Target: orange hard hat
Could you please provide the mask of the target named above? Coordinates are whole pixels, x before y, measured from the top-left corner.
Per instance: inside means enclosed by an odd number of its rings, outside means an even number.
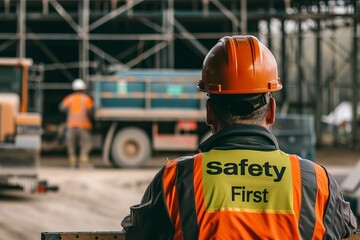
[[[198,84],[198,90],[212,94],[252,94],[269,92],[273,92],[282,89],[282,85],[278,76],[277,69],[277,64],[273,55],[268,48],[259,41],[256,37],[248,35],[231,36],[222,37],[217,44],[209,51],[203,62],[202,77]]]

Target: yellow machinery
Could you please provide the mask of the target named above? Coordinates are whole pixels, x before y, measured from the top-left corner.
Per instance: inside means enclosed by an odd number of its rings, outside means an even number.
[[[29,100],[29,69],[32,65],[32,59],[8,58],[0,58],[0,189],[20,189],[31,192],[37,191],[38,185],[37,173],[41,143],[41,123],[42,121],[40,113],[28,112]]]

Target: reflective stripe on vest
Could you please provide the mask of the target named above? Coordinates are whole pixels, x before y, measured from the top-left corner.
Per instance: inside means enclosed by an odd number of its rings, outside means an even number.
[[[181,217],[182,233],[183,239],[190,240],[194,240],[198,239],[198,227],[197,220],[195,203],[194,186],[194,160],[193,158],[189,160],[179,160],[177,166],[177,170],[176,187],[178,192],[180,219]]]
[[[329,193],[327,173],[323,168],[306,160],[299,160],[297,156],[287,155],[279,151],[267,152],[244,150],[218,151],[212,154],[210,159],[199,153],[192,158],[174,160],[167,164],[163,177],[164,194],[169,212],[174,228],[174,239],[231,239],[241,237],[245,239],[259,239],[268,237],[281,238],[291,237],[291,239],[321,239],[325,236],[326,230],[325,226],[330,226],[334,201],[331,196],[328,204]],[[260,165],[258,161],[250,161],[255,156],[265,159]],[[248,161],[238,156],[250,156]],[[250,179],[259,179],[260,185],[256,185],[256,181]],[[272,193],[276,195],[275,200],[270,198]],[[233,158],[229,154],[222,158],[226,153],[235,154]],[[211,176],[204,175],[206,171]],[[218,182],[221,186],[215,186]],[[231,158],[237,160],[232,162]]]
[[[180,219],[178,198],[178,192],[176,187],[173,186],[177,185],[175,183],[177,172],[176,174],[177,166],[177,162],[178,161],[174,160],[168,162],[164,170],[163,177],[163,191],[165,198],[168,210],[169,216],[172,222],[172,224],[174,228],[174,235],[173,239],[182,239],[181,228],[182,230]]]
[[[299,227],[300,235],[302,239],[312,239],[314,231],[315,218],[315,207],[317,190],[316,177],[314,168],[312,163],[302,160],[304,161],[300,161],[301,179],[302,191],[301,206],[299,222]]]
[[[329,194],[329,197],[327,203],[326,211],[324,219],[324,224],[327,230],[326,233],[326,238],[324,239],[329,240],[336,239],[336,237],[334,235],[333,231],[331,231],[331,227],[333,226],[333,217],[337,208],[336,203],[337,205],[336,201],[335,194]],[[329,190],[330,192],[334,192],[335,186],[337,184],[333,178],[328,177],[329,181]]]

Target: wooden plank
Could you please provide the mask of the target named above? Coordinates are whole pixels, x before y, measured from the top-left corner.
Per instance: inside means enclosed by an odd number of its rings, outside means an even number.
[[[113,239],[120,240],[125,240],[125,232],[123,231],[100,231],[96,232],[42,232],[41,235],[41,240],[115,240]]]
[[[113,239],[120,240],[125,240],[125,236],[126,236],[124,231],[105,231],[103,232],[42,232],[41,235],[41,240],[115,240]],[[348,240],[360,240],[360,230],[353,235],[349,238],[346,239]]]

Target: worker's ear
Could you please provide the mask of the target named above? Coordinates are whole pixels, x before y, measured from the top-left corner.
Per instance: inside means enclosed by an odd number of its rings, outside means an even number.
[[[209,126],[211,126],[213,122],[213,107],[211,101],[211,99],[207,99],[206,106],[206,124]]]
[[[212,101],[210,97],[208,100],[207,98],[206,109],[206,124],[211,127],[213,133],[217,131],[217,126],[216,115],[215,117]]]
[[[275,99],[271,96],[270,96],[268,108],[268,111],[266,117],[266,124],[270,126],[271,125],[275,122],[276,107],[276,103]]]

